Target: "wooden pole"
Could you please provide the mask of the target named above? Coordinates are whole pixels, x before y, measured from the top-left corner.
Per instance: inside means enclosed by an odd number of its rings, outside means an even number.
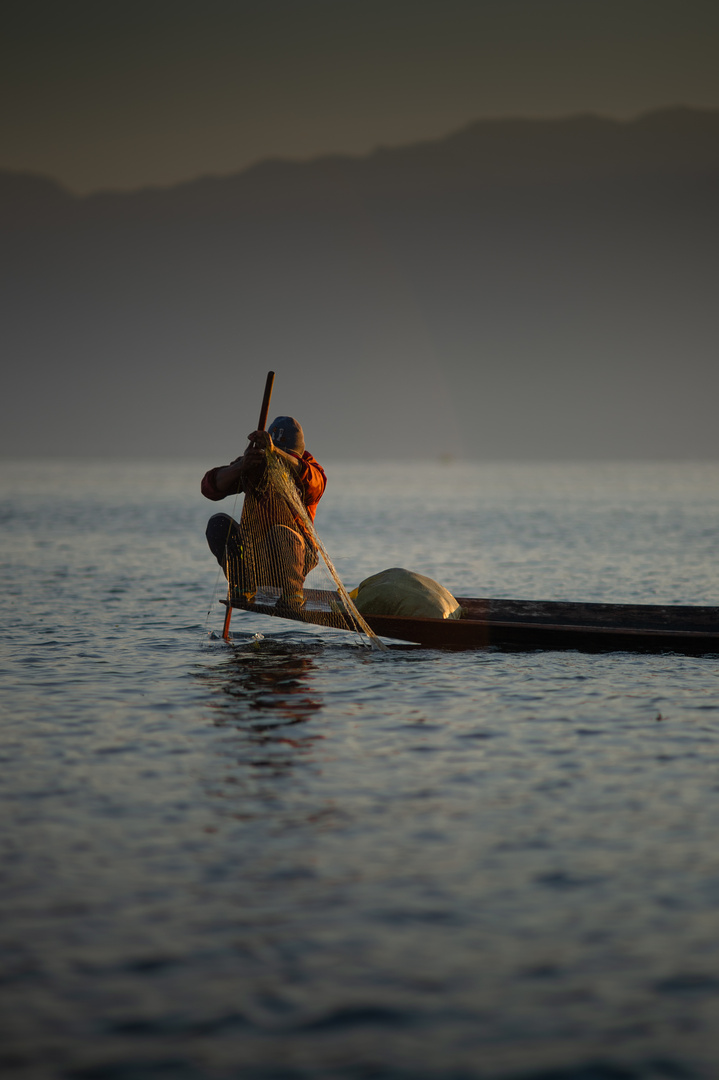
[[[229,629],[232,612],[232,608],[229,593],[229,587],[228,590],[228,597],[223,629],[222,636],[224,640],[229,641]]]
[[[265,387],[257,429],[259,431],[263,431],[266,427],[269,408],[273,387],[275,374],[272,370],[267,375]],[[232,614],[231,595],[230,585],[228,580],[228,595],[227,606],[222,635],[224,640],[229,641],[229,628]]]
[[[275,376],[275,372],[270,371],[267,376],[265,388],[257,430],[261,431],[265,430],[267,422],[270,400],[272,393],[273,385]]]

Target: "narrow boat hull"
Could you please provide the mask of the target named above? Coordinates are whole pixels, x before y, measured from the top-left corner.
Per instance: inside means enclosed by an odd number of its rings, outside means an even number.
[[[589,652],[677,652],[692,655],[719,654],[719,607],[664,605],[636,605],[471,598],[457,597],[464,611],[461,619],[410,618],[364,615],[368,625],[380,637],[432,648],[474,650],[492,647],[507,650],[579,650]],[[335,594],[306,589],[306,603],[304,609],[289,617],[305,623],[344,627],[337,615],[338,599]],[[234,600],[231,606],[274,616],[275,598],[266,594],[252,604]]]

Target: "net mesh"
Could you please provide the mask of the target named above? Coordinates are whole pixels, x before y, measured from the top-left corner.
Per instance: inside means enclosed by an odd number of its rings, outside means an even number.
[[[245,483],[244,503],[239,526],[229,518],[225,552],[225,566],[228,583],[228,604],[232,607],[353,632],[360,635],[375,649],[386,648],[358,611],[342,582],[303,502],[289,466],[276,454],[268,452],[265,468]]]

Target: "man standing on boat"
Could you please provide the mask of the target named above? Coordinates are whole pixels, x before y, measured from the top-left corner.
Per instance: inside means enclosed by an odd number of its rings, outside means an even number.
[[[318,563],[316,548],[301,516],[292,509],[270,482],[268,466],[269,454],[284,465],[310,520],[314,520],[317,506],[326,486],[326,475],[321,466],[305,448],[302,427],[293,417],[275,418],[267,430],[255,430],[249,437],[249,446],[245,453],[227,465],[213,468],[206,473],[201,484],[202,495],[214,502],[231,495],[244,492],[245,498],[240,524],[225,513],[214,514],[207,523],[206,535],[209,546],[230,583],[231,598],[250,604],[259,585],[275,586],[282,591],[278,605],[294,612],[302,606],[304,579]]]

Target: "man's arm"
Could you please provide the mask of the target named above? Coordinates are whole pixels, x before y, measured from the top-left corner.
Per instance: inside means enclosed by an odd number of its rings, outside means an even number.
[[[216,492],[222,498],[243,490],[242,482],[243,478],[243,455],[232,462],[228,465],[219,467],[213,471],[214,473],[213,479]]]
[[[228,495],[242,491],[241,458],[238,458],[227,466],[221,466],[210,469],[203,477],[201,483],[201,493],[207,498],[213,501],[219,501]]]
[[[296,473],[301,464],[297,457],[282,450],[274,445],[270,435],[265,431],[255,431],[248,436],[250,444],[244,454],[225,466],[221,466],[211,470],[203,478],[201,490],[206,497],[216,502],[229,495],[245,491],[246,482],[256,478],[265,465],[266,453],[270,451],[283,460]]]

